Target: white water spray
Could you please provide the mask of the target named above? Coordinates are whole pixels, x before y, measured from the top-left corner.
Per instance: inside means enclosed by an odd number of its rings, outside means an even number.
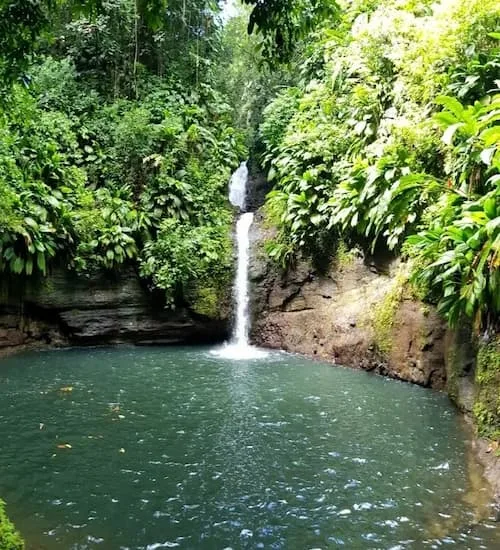
[[[246,197],[248,178],[248,170],[247,163],[243,162],[233,174],[230,181],[229,188],[229,199],[232,205],[244,210],[246,201]]]
[[[237,256],[237,266],[235,282],[233,291],[234,295],[236,315],[234,329],[230,342],[216,352],[220,356],[233,359],[248,359],[266,356],[265,352],[253,347],[249,343],[250,317],[250,310],[249,281],[248,274],[250,254],[250,230],[254,217],[253,213],[243,213],[238,220],[236,228]],[[248,177],[247,163],[243,162],[233,175],[230,182],[229,198],[231,203],[244,211],[245,206]]]
[[[249,240],[249,231],[253,221],[254,213],[246,213],[241,215],[237,223],[236,235],[238,250],[238,255],[237,270],[234,289],[236,308],[236,313],[235,328],[233,333],[232,342],[237,348],[243,348],[248,347],[250,318],[249,311],[249,283],[248,276],[249,254],[250,243]]]

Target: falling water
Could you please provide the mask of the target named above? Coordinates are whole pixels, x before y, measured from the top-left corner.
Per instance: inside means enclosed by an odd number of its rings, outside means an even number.
[[[247,162],[243,162],[234,173],[231,178],[229,186],[229,199],[232,205],[236,206],[243,211],[245,207],[248,177],[248,171]]]
[[[243,213],[238,221],[236,233],[238,253],[237,270],[235,282],[234,291],[236,306],[236,314],[235,327],[232,338],[232,343],[238,348],[248,348],[249,326],[249,283],[248,276],[249,254],[249,231],[253,221],[253,213]]]
[[[244,359],[262,357],[266,353],[249,345],[250,313],[249,279],[248,274],[250,253],[250,240],[249,233],[254,217],[253,213],[242,213],[237,221],[236,232],[237,254],[237,265],[236,276],[233,289],[236,315],[234,327],[230,342],[217,352],[219,355],[235,359]],[[243,162],[233,175],[230,182],[229,195],[230,202],[243,212],[245,208],[248,178],[247,162]]]

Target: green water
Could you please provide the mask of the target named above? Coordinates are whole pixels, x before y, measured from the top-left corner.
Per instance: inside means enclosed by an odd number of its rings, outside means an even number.
[[[467,461],[466,434],[445,395],[358,372],[279,353],[260,360],[234,362],[215,357],[206,349],[120,348],[31,353],[0,361],[0,494],[8,503],[9,513],[33,549],[154,549],[165,548],[203,549],[436,548],[500,548],[497,527],[487,520],[477,525],[478,513],[469,487],[476,476]]]

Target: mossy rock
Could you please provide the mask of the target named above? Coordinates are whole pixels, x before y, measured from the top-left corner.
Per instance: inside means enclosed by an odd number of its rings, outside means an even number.
[[[8,518],[5,511],[5,503],[0,500],[0,550],[24,550],[25,547],[24,542],[12,523]]]
[[[186,293],[186,299],[191,310],[197,314],[211,319],[222,320],[227,319],[230,313],[231,293],[231,287],[229,281],[222,281],[218,282],[210,281],[211,282],[199,283],[191,286]]]
[[[198,289],[197,289],[192,306],[192,308],[197,314],[212,318],[220,318],[219,303],[219,298],[217,289],[210,287],[203,287]]]
[[[334,262],[335,268],[341,270],[350,266],[357,258],[361,257],[362,253],[359,248],[349,248],[343,240],[339,240],[336,246],[334,258]]]
[[[395,278],[391,288],[380,303],[376,307],[371,320],[374,332],[375,342],[379,351],[386,357],[390,354],[392,347],[394,322],[399,307],[405,296],[408,278],[406,273],[400,271]]]
[[[473,410],[475,420],[479,434],[484,437],[496,440],[500,440],[500,335],[497,335],[488,342],[480,342],[478,351],[475,378],[478,391]]]

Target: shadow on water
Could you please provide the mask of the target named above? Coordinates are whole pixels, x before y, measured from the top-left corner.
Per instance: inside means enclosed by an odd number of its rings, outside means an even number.
[[[462,503],[464,507],[470,510],[469,520],[465,522],[460,517],[441,514],[437,517],[429,517],[426,529],[428,542],[441,545],[443,542],[448,544],[457,543],[468,547],[467,541],[472,539],[479,543],[483,539],[485,532],[489,532],[487,538],[491,538],[487,546],[480,545],[479,548],[492,548],[491,544],[495,544],[495,548],[500,548],[500,533],[494,517],[492,507],[493,493],[484,476],[484,468],[479,462],[472,446],[472,440],[474,436],[471,426],[460,416],[457,420],[463,431],[466,447],[464,455],[466,470],[466,477],[463,490],[458,493],[457,497]]]

